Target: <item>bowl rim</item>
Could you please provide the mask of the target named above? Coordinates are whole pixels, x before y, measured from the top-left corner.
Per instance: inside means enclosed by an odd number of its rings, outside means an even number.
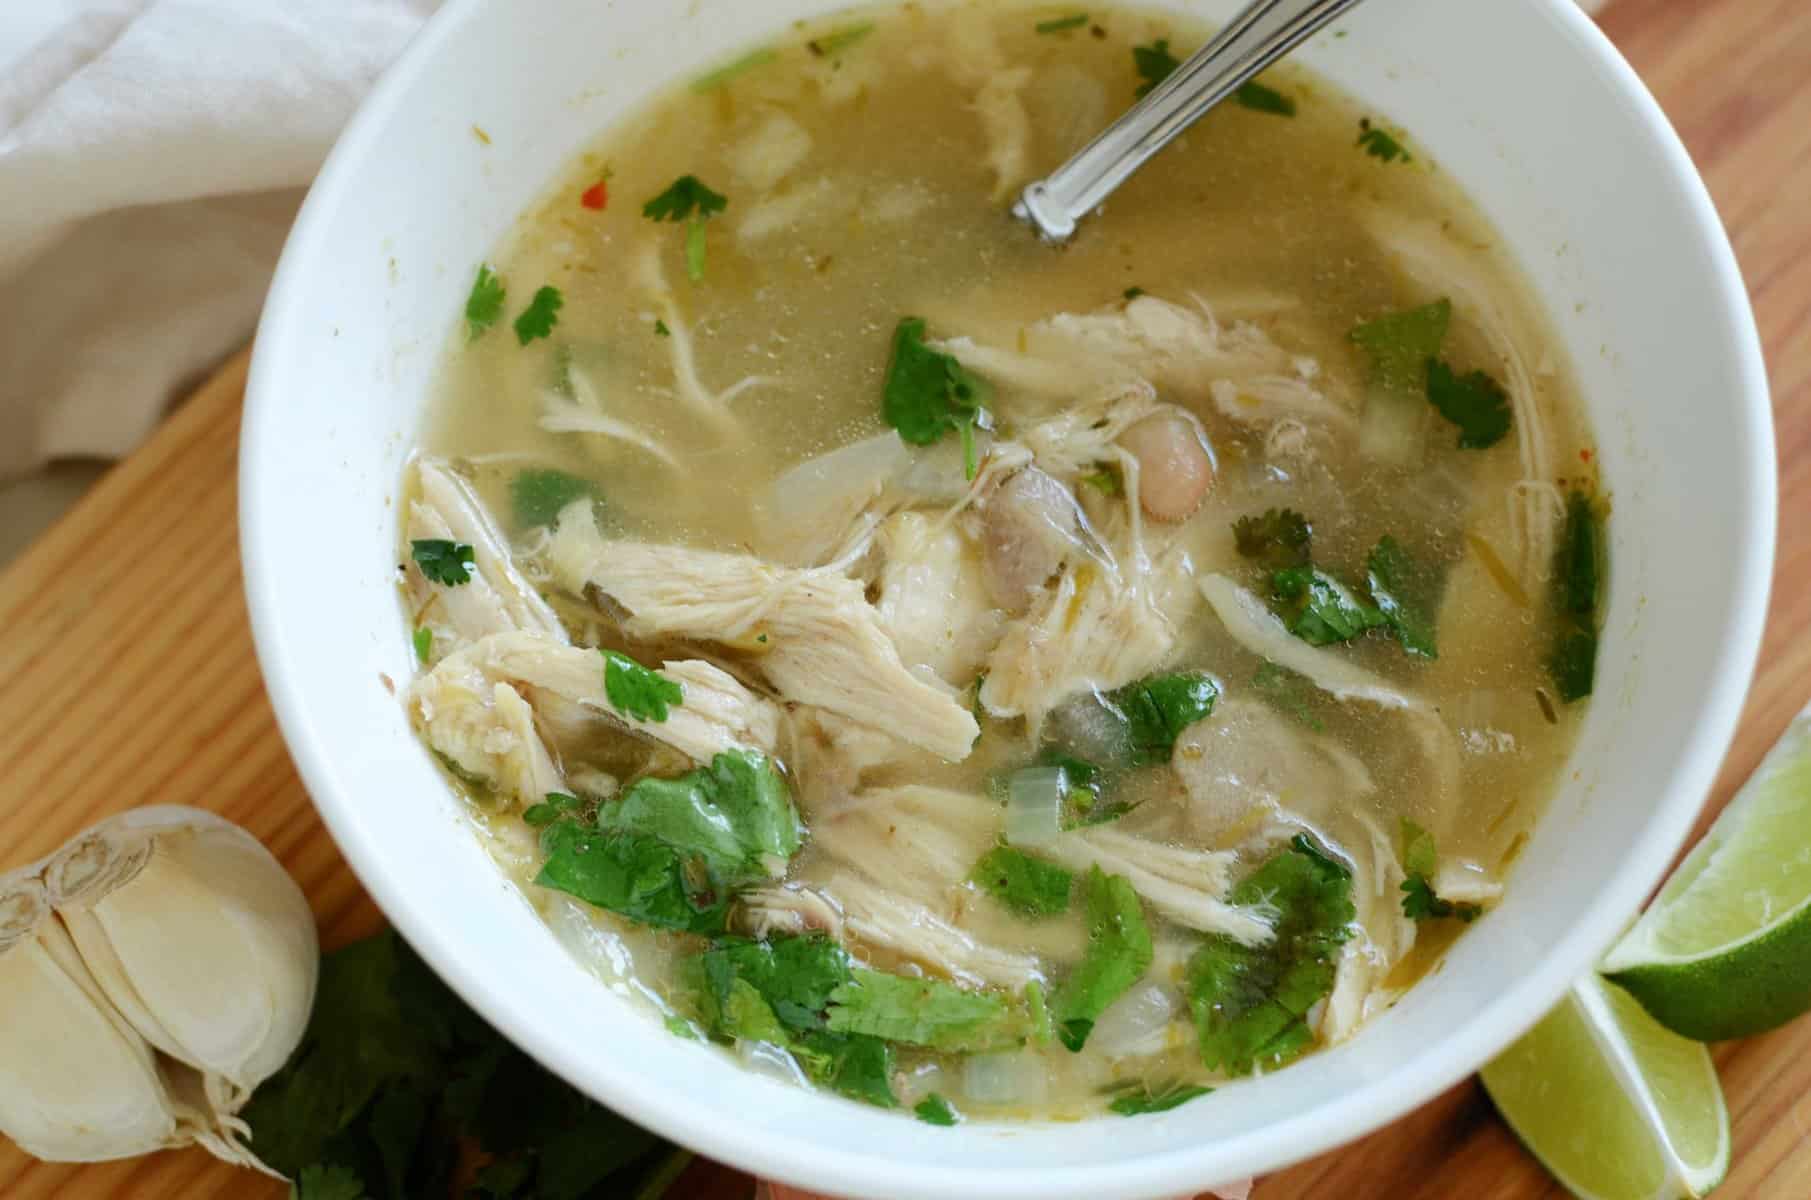
[[[1261,1174],[1341,1146],[1398,1119],[1476,1071],[1538,1020],[1607,948],[1669,870],[1704,804],[1734,734],[1758,658],[1772,578],[1777,518],[1777,471],[1770,399],[1759,333],[1736,258],[1706,186],[1659,104],[1606,35],[1572,0],[1533,0],[1533,6],[1592,63],[1654,144],[1690,213],[1723,325],[1713,333],[1733,350],[1741,383],[1732,412],[1754,459],[1745,478],[1731,482],[1750,521],[1735,552],[1731,615],[1716,651],[1721,668],[1702,690],[1698,722],[1675,782],[1590,906],[1531,972],[1481,1006],[1471,1020],[1445,1037],[1440,1058],[1411,1078],[1401,1071],[1329,1100],[1287,1124],[1248,1134],[1243,1166]],[[280,348],[302,317],[297,279],[326,236],[328,220],[373,141],[402,101],[415,76],[470,14],[491,0],[452,0],[433,16],[381,79],[338,138],[300,209],[276,270],[258,329],[245,397],[238,479],[241,563],[256,655],[280,731],[320,817],[361,884],[413,948],[477,1013],[556,1074],[573,1081],[572,1054],[549,1023],[514,1019],[451,930],[414,906],[385,868],[385,855],[353,834],[326,750],[316,738],[286,659],[277,614],[283,563],[259,534],[277,497],[257,485],[257,463],[283,451],[267,430],[280,393]],[[676,1089],[654,1094],[635,1086],[639,1072],[627,1064],[588,1071],[581,1089],[668,1139],[755,1173],[801,1186],[851,1195],[939,1196],[972,1193],[978,1185],[1001,1197],[1175,1194],[1201,1187],[1204,1151],[1191,1146],[1115,1163],[1028,1169],[915,1163],[910,1169],[842,1147],[705,1122]]]

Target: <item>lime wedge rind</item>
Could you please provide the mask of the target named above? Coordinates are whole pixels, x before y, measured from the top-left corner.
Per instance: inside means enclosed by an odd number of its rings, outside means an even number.
[[[1675,1031],[1700,1040],[1721,1040],[1764,1032],[1811,1009],[1811,712],[1800,715],[1700,843],[1673,874],[1651,907],[1604,959],[1603,970],[1635,995],[1650,1012]]]
[[[1594,976],[1575,985],[1551,1014],[1482,1072],[1484,1083],[1508,1124],[1536,1158],[1575,1195],[1588,1200],[1685,1200],[1706,1195],[1725,1177],[1731,1149],[1728,1114],[1707,1049],[1666,1030],[1612,985]]]

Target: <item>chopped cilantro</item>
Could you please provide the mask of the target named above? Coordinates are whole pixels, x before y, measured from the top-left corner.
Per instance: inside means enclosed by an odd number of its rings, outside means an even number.
[[[1428,399],[1446,420],[1460,427],[1458,446],[1465,449],[1483,449],[1494,445],[1504,437],[1511,427],[1511,407],[1504,388],[1487,372],[1476,370],[1460,376],[1441,360],[1431,358],[1427,365],[1426,387]]]
[[[1405,873],[1409,875],[1432,876],[1437,870],[1437,853],[1434,840],[1430,832],[1411,819],[1404,817],[1399,820],[1403,845],[1402,860]]]
[[[881,1039],[861,1035],[843,1036],[830,1033],[812,1033],[800,1038],[794,1050],[810,1076],[848,1097],[881,1107],[896,1107],[898,1102],[892,1091],[891,1081],[894,1067],[893,1047]]]
[[[518,472],[511,481],[510,492],[513,515],[517,527],[524,530],[553,524],[562,510],[575,501],[587,497],[596,498],[597,489],[590,481],[555,468],[530,468]]]
[[[664,337],[671,337],[671,331],[666,325],[663,319],[657,318],[654,324],[654,331],[657,336]]]
[[[697,856],[722,880],[734,886],[770,876],[772,864],[787,862],[801,845],[803,829],[784,779],[771,759],[754,750],[730,750],[717,753],[709,764],[673,779],[641,778],[598,812],[598,829],[652,836],[688,857]]]
[[[1169,1111],[1189,1101],[1211,1093],[1213,1089],[1205,1086],[1184,1084],[1173,1081],[1156,1085],[1144,1084],[1136,1091],[1117,1097],[1108,1106],[1111,1111],[1122,1116],[1133,1116]]]
[[[1091,867],[1083,882],[1088,938],[1083,959],[1057,989],[1049,1002],[1060,1041],[1071,1051],[1080,1051],[1101,1014],[1148,970],[1153,958],[1152,942],[1137,894],[1125,877],[1106,875],[1098,865]]]
[[[1309,522],[1296,510],[1271,508],[1262,514],[1242,517],[1233,524],[1236,549],[1242,556],[1256,560],[1265,567],[1279,569],[1306,565],[1310,562],[1312,529]]]
[[[459,586],[469,582],[475,562],[475,551],[471,545],[444,539],[416,539],[411,542],[411,555],[425,577],[434,583],[444,586]]]
[[[557,792],[545,793],[543,801],[525,809],[522,815],[525,822],[531,826],[538,828],[545,827],[563,815],[576,810],[580,805],[578,798],[570,794]]]
[[[1125,301],[1129,302],[1147,294],[1144,288],[1135,285],[1127,288],[1123,291],[1122,296]]]
[[[1013,911],[1023,916],[1034,918],[1056,915],[1067,911],[1074,880],[1073,873],[1064,867],[1032,856],[1011,847],[998,846],[981,858],[969,878]]]
[[[1276,914],[1270,942],[1249,947],[1223,934],[1212,934],[1189,961],[1187,989],[1204,1064],[1237,1075],[1250,1073],[1254,1066],[1274,1067],[1290,1060],[1313,1043],[1306,1013],[1332,990],[1340,946],[1350,937],[1356,913],[1351,897],[1352,882],[1349,870],[1323,853],[1306,835],[1297,835],[1290,844],[1234,888],[1228,899],[1237,906],[1263,906]]]
[[[1590,695],[1593,690],[1597,644],[1597,615],[1601,586],[1600,574],[1603,538],[1600,517],[1589,496],[1575,492],[1568,500],[1566,520],[1555,563],[1556,603],[1561,625],[1548,666],[1562,700],[1569,703]]]
[[[1379,540],[1367,559],[1367,584],[1372,598],[1393,633],[1408,653],[1431,659],[1437,657],[1434,621],[1440,583],[1438,577],[1418,562],[1391,537],[1387,535]]]
[[[536,291],[529,304],[512,324],[520,344],[525,346],[534,340],[548,337],[557,323],[559,311],[563,305],[562,292],[550,285],[544,285]]]
[[[1383,315],[1352,328],[1349,337],[1366,355],[1370,366],[1368,384],[1373,393],[1380,391],[1396,396],[1418,396],[1425,391],[1429,364],[1439,352],[1451,318],[1451,301],[1443,298],[1426,305]]]
[[[464,309],[468,341],[474,341],[496,323],[502,317],[506,294],[505,286],[488,264],[480,264]]]
[[[810,40],[807,44],[808,50],[813,54],[820,57],[832,56],[857,44],[873,32],[875,27],[873,22],[861,22],[835,29]]]
[[[985,418],[992,390],[988,383],[967,371],[953,356],[930,348],[924,342],[925,323],[921,318],[905,317],[896,326],[884,387],[882,410],[884,419],[908,444],[931,445],[950,432],[957,432],[963,439],[967,477],[974,477],[973,431]]]
[[[796,1031],[823,1030],[832,994],[851,978],[852,965],[848,955],[835,941],[818,933],[806,936],[778,937],[765,941],[722,939],[695,959],[703,1018],[708,1027],[721,1028],[735,982],[743,982],[771,1007],[778,1022]]]
[[[1383,611],[1359,597],[1332,576],[1312,566],[1299,566],[1273,572],[1272,597],[1280,603],[1285,623],[1291,633],[1311,645],[1322,646],[1350,640],[1387,623]]]
[[[932,978],[909,978],[856,967],[848,981],[835,988],[827,1014],[827,1027],[835,1033],[864,1035],[889,1041],[951,1051],[992,1049],[1017,1042],[1017,1030],[1009,1024],[1010,1012],[1004,999],[996,994],[969,990]]]
[[[760,47],[740,57],[693,80],[689,86],[692,92],[701,93],[715,90],[741,74],[774,61],[780,56],[773,47]]]
[[[419,663],[425,666],[431,660],[434,637],[432,630],[426,626],[420,626],[415,629],[412,636],[412,644]]]
[[[1367,118],[1360,118],[1360,131],[1355,144],[1367,154],[1387,163],[1398,161],[1408,162],[1413,160],[1413,156],[1399,137],[1373,123]]]
[[[715,933],[724,930],[730,899],[725,888],[689,869],[689,860],[658,837],[585,827],[575,820],[556,820],[542,832],[544,862],[535,883],[573,896],[646,925],[697,933]]]
[[[1082,27],[1088,23],[1088,14],[1084,12],[1038,22],[1034,26],[1035,33],[1043,35],[1058,33]]]
[[[1402,860],[1406,878],[1400,886],[1403,897],[1400,905],[1405,916],[1416,921],[1454,917],[1468,924],[1482,914],[1483,910],[1477,903],[1449,902],[1437,896],[1431,881],[1438,869],[1438,859],[1434,839],[1429,831],[1405,817],[1400,820],[1403,849]]]
[[[914,1113],[921,1120],[929,1124],[944,1127],[956,1126],[961,1116],[941,1094],[933,1093],[914,1107]]]
[[[695,283],[703,278],[706,256],[705,221],[727,207],[728,197],[711,189],[695,176],[688,174],[679,178],[664,191],[644,204],[642,211],[644,216],[655,221],[686,222],[685,250],[688,276]]]
[[[614,650],[603,650],[606,695],[612,705],[622,712],[636,718],[662,724],[669,718],[669,706],[680,706],[683,702],[683,689],[680,684],[638,663],[628,656]]]
[[[1181,63],[1169,51],[1168,39],[1159,39],[1149,46],[1134,46],[1132,52],[1135,69],[1142,82],[1135,92],[1136,97],[1143,97],[1172,73]]]
[[[1324,732],[1325,724],[1315,713],[1308,697],[1317,690],[1303,676],[1266,658],[1258,667],[1252,676],[1251,685],[1266,697],[1272,704],[1315,732]]]
[[[1127,722],[1128,745],[1131,765],[1150,765],[1168,762],[1176,737],[1188,726],[1209,715],[1219,694],[1218,686],[1211,677],[1201,672],[1182,672],[1168,675],[1151,676],[1106,694],[1105,699],[1110,707],[1124,716]]]
[[[1252,80],[1240,86],[1232,95],[1232,100],[1243,107],[1256,111],[1287,117],[1295,117],[1297,109],[1295,100],[1291,96]]]
[[[1108,497],[1122,495],[1123,485],[1117,467],[1111,464],[1102,464],[1097,471],[1081,477],[1079,482],[1085,485],[1094,487]]]

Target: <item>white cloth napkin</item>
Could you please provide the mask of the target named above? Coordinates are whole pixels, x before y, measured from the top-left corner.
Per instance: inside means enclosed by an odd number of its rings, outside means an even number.
[[[249,337],[280,247],[304,187],[357,103],[438,0],[0,0],[0,173],[0,480],[32,469],[53,457],[122,455],[149,431],[169,398]]]

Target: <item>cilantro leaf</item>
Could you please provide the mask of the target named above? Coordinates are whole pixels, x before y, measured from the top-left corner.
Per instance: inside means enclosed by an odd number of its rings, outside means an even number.
[[[1122,1116],[1132,1116],[1169,1111],[1189,1101],[1213,1092],[1211,1087],[1170,1082],[1153,1086],[1147,1084],[1137,1091],[1117,1097],[1108,1106],[1111,1111]]]
[[[432,629],[426,626],[419,626],[412,632],[412,645],[419,663],[424,666],[429,663],[432,653],[434,639]]]
[[[833,30],[810,40],[806,45],[811,54],[821,57],[832,56],[860,42],[873,32],[875,26],[873,22],[860,22]]]
[[[1548,662],[1549,669],[1561,699],[1569,703],[1591,695],[1594,685],[1595,663],[1597,648],[1597,635],[1594,631],[1574,628],[1560,633]]]
[[[984,420],[993,389],[986,381],[970,373],[951,355],[931,349],[924,342],[925,323],[921,318],[905,317],[896,326],[883,392],[882,417],[908,444],[933,445],[947,433],[956,432],[963,437],[965,447],[972,447],[973,429]],[[970,451],[967,475],[972,478],[975,470]]]
[[[445,539],[417,539],[411,542],[411,556],[425,577],[434,583],[444,586],[459,586],[469,582],[475,562],[474,546]]]
[[[474,341],[495,324],[502,317],[506,294],[505,286],[488,264],[480,264],[464,309],[468,342]]]
[[[669,706],[682,706],[684,693],[681,685],[619,652],[606,649],[601,652],[605,661],[604,669],[606,696],[613,706],[629,716],[657,723],[663,723],[669,718]]]
[[[1372,393],[1382,392],[1399,397],[1417,397],[1425,391],[1429,363],[1438,354],[1450,323],[1451,305],[1449,300],[1442,298],[1429,304],[1406,310],[1384,314],[1354,327],[1347,336],[1365,353],[1369,362],[1368,387]]]
[[[315,1164],[302,1169],[295,1179],[292,1191],[293,1200],[368,1200],[362,1179],[355,1172],[344,1166]]]
[[[1175,740],[1185,728],[1210,714],[1220,691],[1211,677],[1201,672],[1183,672],[1168,675],[1151,676],[1107,693],[1104,698],[1111,709],[1123,715],[1127,723],[1127,741],[1130,765],[1152,765],[1168,762]]]
[[[1312,566],[1300,566],[1274,572],[1272,578],[1272,597],[1281,603],[1282,615],[1290,632],[1310,645],[1321,646],[1347,641],[1386,623],[1385,615],[1376,607],[1359,598],[1332,576]]]
[[[1135,92],[1135,96],[1142,98],[1172,73],[1181,63],[1170,53],[1168,39],[1159,39],[1149,46],[1135,46],[1132,50],[1135,69],[1142,82]]]
[[[1457,374],[1442,360],[1435,358],[1428,361],[1426,386],[1428,399],[1446,420],[1460,427],[1458,446],[1465,449],[1484,449],[1496,444],[1510,430],[1512,419],[1510,402],[1502,386],[1485,371],[1475,370],[1463,376]]]
[[[1309,698],[1317,690],[1300,675],[1266,658],[1254,672],[1250,684],[1275,706],[1315,732],[1324,732],[1325,724],[1315,713]]]
[[[1398,136],[1373,123],[1367,118],[1360,118],[1360,132],[1355,144],[1367,154],[1386,163],[1398,161],[1406,162],[1413,161],[1413,156]]]
[[[1246,108],[1256,111],[1287,117],[1296,116],[1296,101],[1291,97],[1256,81],[1251,80],[1240,86],[1231,97],[1233,101]]]
[[[519,471],[511,481],[510,488],[513,515],[517,526],[523,530],[553,525],[561,511],[576,500],[597,497],[597,488],[590,481],[557,469],[549,468],[532,468]]]
[[[1438,858],[1434,840],[1430,832],[1405,816],[1401,821],[1403,848],[1402,860],[1406,877],[1400,887],[1403,896],[1401,905],[1404,915],[1417,921],[1454,917],[1468,923],[1482,914],[1483,910],[1477,903],[1449,902],[1437,896],[1431,882],[1438,869]]]
[[[1083,12],[1038,22],[1034,26],[1034,32],[1041,35],[1058,33],[1086,26],[1089,18],[1087,13]]]
[[[535,292],[529,305],[518,315],[513,325],[519,344],[525,346],[534,340],[548,337],[558,322],[558,314],[564,303],[561,291],[550,285],[544,285]]]
[[[1138,298],[1147,294],[1145,289],[1139,286],[1134,285],[1125,289],[1122,293],[1123,299],[1128,303]]]
[[[1309,522],[1296,510],[1271,508],[1260,515],[1248,515],[1237,520],[1233,526],[1236,548],[1242,556],[1256,560],[1265,567],[1276,569],[1305,565],[1310,561],[1312,532]]]
[[[543,864],[535,880],[536,885],[558,890],[646,925],[698,933],[715,933],[724,930],[730,899],[726,887],[690,868],[690,861],[661,839],[643,834],[588,828],[570,819],[554,821],[542,832]]]
[[[1084,899],[1089,936],[1083,959],[1058,988],[1049,1001],[1060,1041],[1071,1051],[1080,1051],[1101,1014],[1148,970],[1154,957],[1151,938],[1136,892],[1124,877],[1106,875],[1098,865],[1091,867],[1084,881]]]
[[[657,336],[664,337],[671,337],[671,330],[665,324],[663,319],[657,318],[654,324],[654,332]]]
[[[1437,870],[1437,854],[1434,840],[1430,832],[1411,819],[1404,817],[1400,819],[1400,828],[1403,844],[1403,864],[1406,875],[1432,876]]]
[[[1009,1008],[999,995],[972,991],[936,979],[903,977],[855,967],[851,979],[833,991],[826,1024],[832,1032],[862,1035],[943,1050],[993,1049],[1004,1043],[1016,1043],[1017,1031],[1009,1027]]]
[[[719,751],[710,764],[673,779],[643,778],[598,811],[597,828],[654,838],[686,856],[697,856],[724,881],[734,886],[770,876],[771,861],[787,862],[801,845],[803,829],[785,781],[771,759],[755,750]]]
[[[1232,890],[1229,900],[1238,906],[1264,906],[1276,913],[1273,940],[1259,947],[1246,946],[1222,934],[1211,935],[1190,960],[1187,987],[1203,1063],[1236,1075],[1250,1073],[1254,1066],[1280,1066],[1313,1043],[1305,1014],[1332,990],[1339,947],[1350,937],[1356,912],[1351,899],[1352,880],[1346,868],[1320,851],[1306,835],[1297,835],[1290,844]]]
[[[778,937],[763,941],[724,938],[696,957],[694,984],[698,989],[706,1028],[723,1029],[721,1014],[727,1010],[735,982],[746,984],[771,1007],[778,1021],[794,1030],[815,1030],[825,1028],[825,1014],[835,990],[851,978],[852,965],[846,950],[826,936],[815,934],[806,936]]]
[[[892,1091],[891,1079],[894,1067],[893,1048],[880,1038],[860,1035],[844,1036],[831,1033],[804,1034],[794,1051],[812,1078],[851,1098],[887,1108],[896,1107],[898,1102]]]
[[[1437,657],[1434,623],[1440,580],[1420,564],[1389,535],[1379,540],[1367,559],[1367,586],[1378,609],[1402,645],[1409,653],[1432,659]]]
[[[1073,873],[1059,865],[1036,858],[1011,847],[998,846],[980,859],[970,876],[971,880],[997,898],[1001,903],[1022,916],[1037,918],[1060,914],[1068,910],[1074,879]]]
[[[942,1127],[951,1127],[959,1123],[960,1115],[941,1094],[932,1093],[917,1105],[913,1111],[918,1118],[926,1123]]]
[[[642,210],[644,216],[655,221],[682,222],[692,217],[707,218],[723,211],[729,202],[726,196],[713,190],[695,176],[688,174],[678,178],[661,193],[645,203]]]
[[[533,827],[545,827],[562,816],[576,811],[581,805],[577,797],[566,793],[550,792],[545,795],[543,801],[525,809],[522,815],[525,822]]]

